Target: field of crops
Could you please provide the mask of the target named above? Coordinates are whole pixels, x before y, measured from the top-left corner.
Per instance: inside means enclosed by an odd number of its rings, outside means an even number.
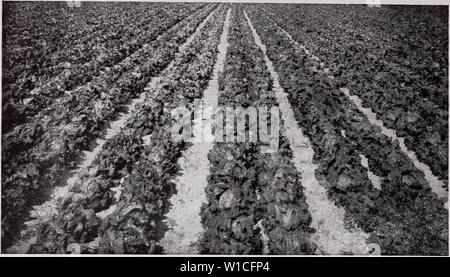
[[[448,255],[448,6],[394,6],[270,4],[85,2],[79,7],[70,7],[64,2],[3,2],[2,87],[1,253],[166,254],[421,255]],[[180,119],[173,113],[181,108],[188,111],[183,127],[174,132],[174,127]],[[236,118],[217,110],[235,110]],[[188,137],[175,136],[189,130]],[[264,140],[264,126],[270,141]]]

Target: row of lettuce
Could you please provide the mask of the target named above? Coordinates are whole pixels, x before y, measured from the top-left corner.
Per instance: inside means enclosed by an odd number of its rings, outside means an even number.
[[[200,241],[199,248],[200,253],[209,254],[312,254],[315,250],[315,246],[309,242],[309,236],[313,231],[309,226],[311,219],[301,185],[301,177],[291,161],[292,155],[288,141],[280,131],[279,148],[273,153],[264,153],[262,146],[267,146],[263,141],[253,142],[215,143],[208,156],[211,166],[206,190],[207,202],[203,205],[201,213],[203,226],[205,231]],[[272,82],[261,51],[255,43],[250,28],[247,24],[242,7],[235,10],[230,28],[228,48],[224,71],[219,80],[220,88],[219,107],[250,107],[270,109],[277,106],[272,89]],[[247,122],[246,127],[249,131],[254,128]]]
[[[169,208],[169,199],[176,191],[174,180],[179,171],[177,161],[187,144],[183,142],[173,142],[169,127],[172,121],[170,110],[182,105],[192,106],[194,98],[202,97],[202,91],[207,85],[212,72],[217,52],[217,46],[221,33],[226,12],[225,5],[215,9],[212,16],[189,45],[175,56],[170,66],[161,73],[159,80],[154,81],[145,93],[145,101],[138,106],[121,131],[104,145],[93,163],[92,170],[81,178],[66,197],[59,198],[56,215],[48,221],[39,223],[28,236],[37,236],[36,242],[29,249],[29,253],[67,253],[73,251],[84,253],[159,253],[164,250],[157,244],[167,228],[163,220]],[[185,41],[179,37],[178,43]],[[199,15],[195,20],[202,20]]]
[[[434,195],[423,175],[400,149],[397,142],[391,140],[380,132],[380,129],[370,124],[368,120],[346,96],[340,89],[341,83],[336,79],[331,79],[322,71],[309,70],[320,67],[320,63],[306,54],[299,45],[293,42],[275,25],[267,20],[266,14],[254,6],[250,14],[258,32],[267,48],[269,58],[274,62],[282,86],[288,94],[297,122],[311,141],[315,153],[314,160],[319,167],[316,173],[317,178],[326,181],[328,196],[340,206],[345,208],[347,219],[371,235],[370,241],[380,244],[383,254],[409,254],[442,255],[448,252],[448,216],[443,202]],[[381,189],[376,187],[367,176],[369,168],[377,176],[381,177]],[[365,157],[368,161],[368,169],[363,162]]]
[[[129,61],[119,64],[122,73],[110,74],[97,79],[81,89],[76,93],[62,97],[57,105],[49,107],[53,111],[46,114],[41,114],[34,120],[7,134],[2,137],[2,160],[7,162],[2,162],[2,220],[4,236],[4,241],[11,243],[21,226],[21,219],[26,219],[26,213],[31,205],[39,204],[42,200],[41,195],[47,190],[64,183],[70,171],[76,167],[82,157],[82,151],[91,149],[95,145],[95,140],[103,135],[110,122],[116,119],[121,111],[125,112],[128,105],[133,98],[137,98],[144,90],[147,84],[161,73],[177,55],[180,45],[192,35],[198,26],[213,10],[217,8],[217,4],[211,4],[195,12],[171,28],[158,39],[145,46],[133,54]],[[7,242],[1,245],[7,247]]]
[[[122,4],[87,3],[86,11],[75,8],[61,7],[62,15],[58,15],[59,7],[65,3],[20,3],[7,4],[9,24],[5,26],[6,35],[4,56],[3,93],[3,122],[2,129],[4,133],[23,123],[34,119],[35,115],[52,104],[67,91],[77,92],[105,75],[122,74],[124,64],[133,65],[132,55],[139,51],[166,31],[204,5],[196,4],[148,4],[128,5],[125,9]],[[43,23],[46,19],[55,18],[59,20],[50,27]],[[97,20],[102,23],[92,25],[87,23],[85,17]],[[69,24],[61,26],[61,21],[66,17],[70,18]],[[40,18],[36,14],[46,8],[45,16]],[[36,29],[27,29],[29,24],[36,24]],[[76,22],[82,26],[86,25],[82,32]],[[58,33],[59,37],[55,38],[52,32]],[[46,29],[39,29],[43,24]]]
[[[259,7],[266,15],[291,34],[293,38],[317,55],[322,63],[310,69],[314,72],[321,68],[328,68],[330,74],[334,76],[339,85],[350,89],[350,93],[358,95],[363,100],[363,105],[372,109],[387,127],[395,130],[398,136],[405,138],[406,146],[415,152],[419,159],[430,167],[433,173],[447,184],[448,174],[448,61],[448,10],[443,6],[395,6],[387,5],[376,9],[363,5],[271,5]]]

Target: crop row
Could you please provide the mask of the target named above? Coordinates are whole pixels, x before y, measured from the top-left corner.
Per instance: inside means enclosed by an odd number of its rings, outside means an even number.
[[[105,42],[112,43],[121,36],[130,32],[130,28],[147,28],[149,23],[154,22],[153,17],[161,18],[168,15],[175,17],[182,16],[182,12],[188,13],[201,5],[189,5],[171,4],[167,5],[153,4],[124,5],[120,3],[88,3],[81,8],[60,7],[66,3],[7,3],[4,8],[7,15],[4,28],[5,34],[5,68],[14,70],[13,75],[9,76],[15,80],[25,77],[30,73],[40,80],[28,80],[28,85],[37,82],[36,86],[42,85],[45,80],[42,75],[55,75],[55,70],[63,69],[66,62],[77,64],[89,61],[88,52],[101,49]],[[36,45],[43,46],[37,49],[30,47]]]
[[[5,25],[5,50],[4,54],[5,60],[4,66],[5,70],[4,81],[6,90],[10,93],[12,88],[19,91],[32,89],[35,85],[43,85],[40,79],[47,80],[46,75],[52,76],[56,70],[64,68],[66,62],[74,63],[86,56],[81,50],[93,41],[102,42],[102,38],[110,36],[113,26],[119,30],[126,26],[120,21],[123,17],[118,10],[119,6],[92,5],[93,10],[89,9],[71,9],[62,6],[66,3],[6,3],[5,10],[7,15]],[[99,24],[89,23],[95,16],[97,20],[104,20]],[[129,20],[133,23],[140,19],[138,17]],[[83,49],[88,52],[94,49]],[[40,46],[37,50],[33,45]],[[150,10],[145,14],[150,15]],[[109,13],[108,20],[105,19]]]
[[[148,81],[162,71],[174,57],[180,44],[194,31],[196,26],[211,12],[213,7],[198,11],[185,20],[176,25],[157,40],[137,51],[130,57],[117,65],[108,73],[79,88],[76,92],[66,95],[37,116],[34,120],[21,126],[3,137],[3,155],[9,159],[20,153],[48,139],[55,140],[52,130],[58,128],[62,129],[66,128],[85,130],[93,123],[97,123],[101,120],[107,122],[112,113],[141,92]],[[83,121],[78,124],[74,123],[82,120],[77,120],[80,116],[89,117],[91,121]],[[72,141],[72,148],[83,146],[83,144]],[[96,131],[96,135],[101,128],[95,126],[86,131]],[[62,113],[55,112],[62,109]],[[77,136],[70,137],[76,140]],[[75,135],[80,134],[78,130]]]
[[[178,172],[177,160],[186,146],[186,142],[174,142],[171,137],[170,128],[172,120],[170,111],[181,104],[190,105],[194,98],[200,97],[209,80],[217,52],[217,46],[226,11],[225,6],[218,8],[185,49],[177,55],[172,63],[162,74],[159,80],[152,82],[145,93],[145,100],[140,104],[119,133],[104,144],[100,153],[94,161],[91,172],[80,178],[78,183],[74,185],[67,196],[58,200],[57,213],[51,218],[38,226],[36,243],[28,251],[39,253],[66,253],[78,248],[81,253],[158,253],[163,250],[157,243],[164,233],[165,225],[162,220],[169,207],[168,200],[176,190],[173,180]]]
[[[256,9],[252,9],[251,17],[267,49],[269,57],[273,60],[279,74],[281,85],[288,94],[298,123],[312,143],[315,154],[314,159],[319,168],[316,172],[317,179],[326,180],[328,195],[340,206],[344,207],[349,224],[355,224],[371,235],[370,240],[379,244],[383,254],[430,254],[441,255],[448,252],[448,217],[442,201],[433,194],[422,172],[415,168],[407,156],[400,150],[398,143],[383,135],[378,128],[370,124],[367,119],[345,95],[340,89],[340,84],[323,73],[308,70],[312,67],[320,67],[319,63],[307,55],[297,45],[293,43],[273,24],[268,24],[264,14]],[[381,178],[381,189],[374,186],[368,176],[368,169]],[[368,161],[368,168],[361,162],[364,156]]]
[[[89,6],[96,8],[94,9],[70,9],[63,3],[38,3],[10,2],[4,4],[4,41],[5,53],[9,53],[4,61],[4,65],[5,69],[12,70],[11,75],[7,78],[17,79],[26,76],[26,72],[30,70],[39,68],[40,62],[46,54],[51,54],[67,47],[64,42],[73,41],[84,37],[97,35],[104,31],[108,31],[109,21],[105,20],[108,13],[117,17],[110,17],[111,21],[115,22],[118,18],[119,13],[117,13],[118,6],[109,9],[103,4]],[[91,21],[95,18],[99,20],[103,20],[104,24],[95,24]],[[41,46],[41,49],[33,49],[33,45]]]
[[[376,9],[371,9],[365,6],[354,5],[348,6],[298,5],[272,6],[262,10],[273,20],[292,35],[295,40],[302,43],[316,54],[323,63],[309,69],[314,72],[321,68],[327,67],[340,85],[348,87],[351,93],[357,95],[362,99],[364,106],[372,108],[387,127],[395,130],[398,136],[405,138],[406,146],[415,152],[419,159],[430,167],[433,173],[445,181],[448,177],[448,60],[448,30],[440,27],[448,14],[438,7],[405,7],[387,6]],[[384,18],[392,18],[386,23]]]
[[[38,113],[41,109],[52,104],[54,99],[63,95],[65,91],[74,89],[78,86],[94,80],[96,76],[106,74],[110,71],[118,70],[115,68],[111,69],[133,53],[154,40],[168,29],[191,14],[196,6],[182,7],[175,6],[177,13],[168,17],[162,6],[158,9],[148,11],[141,16],[153,20],[128,20],[116,25],[115,30],[102,35],[88,38],[84,37],[69,44],[69,49],[63,49],[59,52],[52,54],[59,57],[50,61],[56,66],[45,67],[41,70],[33,70],[34,78],[30,79],[21,78],[20,82],[6,87],[3,96],[3,110],[5,115],[3,121],[3,130],[7,131]],[[81,53],[83,55],[75,60],[70,58]],[[29,80],[35,79],[35,83]]]
[[[126,70],[116,82],[109,83],[103,79],[79,92],[63,99],[58,106],[58,110],[24,126],[17,133],[11,132],[3,139],[2,160],[9,162],[2,164],[2,220],[12,223],[4,226],[18,226],[19,222],[13,224],[32,202],[38,200],[36,196],[46,188],[51,188],[60,184],[67,174],[77,163],[81,150],[87,150],[95,138],[101,135],[107,124],[117,116],[118,111],[125,109],[128,102],[143,92],[146,85],[151,79],[162,71],[175,58],[181,44],[188,39],[206,16],[212,12],[216,5],[210,5],[194,14],[170,30],[158,39],[140,51],[135,52],[130,62],[123,64],[122,70]],[[4,228],[6,234],[13,234],[15,230]]]
[[[286,139],[281,134],[279,149],[273,154],[262,153],[261,142],[216,143],[208,156],[211,166],[206,190],[207,202],[202,208],[202,221],[205,231],[200,242],[200,252],[208,254],[279,254],[283,253],[296,254],[305,254],[314,252],[314,246],[308,242],[308,236],[312,231],[309,226],[311,220],[300,183],[300,175],[291,162],[292,154]],[[219,107],[266,107],[269,111],[271,107],[277,106],[272,89],[272,83],[261,52],[254,42],[251,31],[245,20],[242,8],[237,8],[230,28],[228,48],[224,71],[220,79]],[[250,128],[248,122],[245,128]]]

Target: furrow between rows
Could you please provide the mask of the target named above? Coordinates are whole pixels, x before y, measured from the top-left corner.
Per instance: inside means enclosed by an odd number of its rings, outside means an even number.
[[[213,146],[213,142],[204,141],[202,130],[194,134],[200,142],[195,142],[187,149],[183,153],[183,157],[178,161],[182,174],[176,181],[177,194],[172,197],[170,201],[172,205],[171,209],[167,215],[168,229],[160,243],[164,247],[165,253],[180,254],[192,254],[198,252],[196,244],[203,231],[201,223],[200,212],[202,203],[206,201],[205,190],[206,184],[206,179],[209,169],[208,154]],[[229,8],[224,24],[222,33],[218,47],[218,54],[215,63],[212,78],[209,82],[207,87],[203,93],[202,104],[206,107],[216,107],[218,100],[218,92],[219,88],[218,81],[219,75],[223,71],[224,63],[228,45],[227,41],[231,10]],[[194,124],[193,128],[201,130],[208,119],[201,115]]]

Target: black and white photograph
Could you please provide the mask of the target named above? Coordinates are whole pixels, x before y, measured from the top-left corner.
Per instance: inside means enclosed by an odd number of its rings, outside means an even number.
[[[449,54],[449,5],[444,1],[427,2],[370,0],[364,1],[187,1],[2,1],[1,84],[1,256],[48,255],[101,256],[105,255],[194,256],[449,256],[448,168]],[[242,264],[242,271],[269,270],[270,264]],[[190,265],[182,265],[179,271],[189,271]]]

